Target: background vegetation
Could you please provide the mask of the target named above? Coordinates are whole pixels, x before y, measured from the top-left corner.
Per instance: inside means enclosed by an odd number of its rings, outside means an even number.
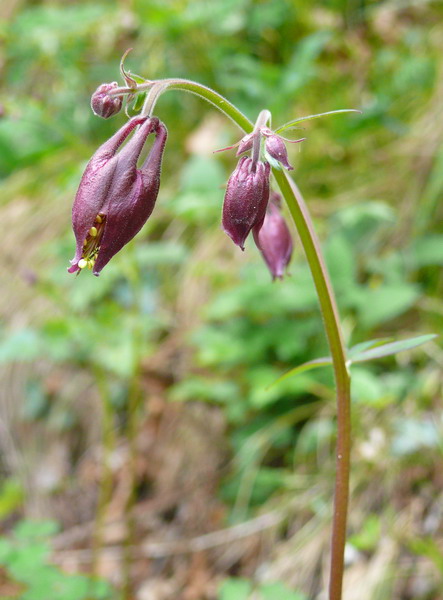
[[[123,114],[105,123],[89,110],[89,96],[101,82],[118,79],[118,62],[125,49],[134,47],[126,66],[148,78],[178,76],[195,79],[224,93],[252,119],[265,107],[273,112],[275,126],[297,116],[350,107],[363,109],[363,116],[334,116],[305,126],[306,141],[291,150],[296,179],[316,220],[337,294],[348,345],[373,338],[402,337],[440,331],[443,320],[442,283],[443,103],[442,4],[429,1],[169,0],[112,0],[107,2],[12,0],[0,6],[2,88],[0,92],[1,263],[0,518],[0,597],[26,600],[124,598],[202,600],[299,600],[321,598],[326,586],[334,465],[335,409],[331,374],[327,368],[302,374],[268,389],[277,377],[297,364],[326,354],[326,344],[313,286],[301,250],[296,250],[289,277],[274,285],[252,242],[242,254],[219,229],[223,187],[235,163],[234,154],[212,155],[213,150],[238,140],[238,130],[195,97],[171,92],[162,98],[156,112],[169,129],[160,194],[155,212],[139,236],[96,279],[86,273],[74,278],[65,272],[75,247],[70,226],[70,207],[84,166],[95,149],[124,122]],[[353,447],[352,492],[345,600],[437,600],[443,597],[443,491],[442,348],[439,340],[392,358],[353,367]]]

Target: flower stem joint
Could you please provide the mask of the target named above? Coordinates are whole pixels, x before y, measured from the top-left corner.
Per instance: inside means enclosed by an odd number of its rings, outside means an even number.
[[[137,234],[152,213],[159,190],[162,157],[167,137],[166,127],[155,117],[150,118],[139,116],[131,119],[97,150],[88,163],[78,189],[72,211],[73,228],[76,239],[76,252],[69,269],[70,273],[79,272],[86,267],[92,269],[94,275],[98,275],[103,268],[115,254]],[[147,139],[152,134],[156,136],[150,151],[141,168],[137,168],[137,162]],[[119,150],[124,141],[138,125],[138,128],[123,148]]]

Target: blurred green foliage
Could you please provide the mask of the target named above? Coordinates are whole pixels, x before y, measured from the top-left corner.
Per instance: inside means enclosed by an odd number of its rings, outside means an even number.
[[[223,583],[219,592],[219,600],[248,600],[254,591],[254,597],[258,600],[306,600],[306,596],[300,593],[291,591],[287,587],[280,583],[270,584],[263,584],[258,589],[254,590],[252,584],[247,579],[237,578],[226,579]]]
[[[443,322],[442,275],[443,124],[441,120],[443,11],[439,3],[349,2],[342,0],[307,3],[296,0],[225,0],[62,2],[20,2],[0,24],[4,73],[0,100],[5,114],[0,121],[1,218],[5,226],[0,354],[2,366],[41,363],[87,375],[95,388],[105,379],[111,404],[124,422],[134,378],[143,379],[143,367],[172,339],[186,362],[161,365],[174,381],[167,392],[171,401],[205,402],[220,408],[228,425],[226,435],[234,457],[220,490],[231,521],[240,521],[268,502],[292,494],[294,469],[318,477],[322,502],[331,499],[332,447],[335,436],[332,376],[328,369],[308,372],[268,388],[284,371],[328,353],[310,274],[300,250],[296,250],[288,278],[273,284],[252,242],[243,256],[220,231],[219,221],[224,184],[236,161],[231,153],[213,156],[212,151],[239,138],[231,123],[214,120],[214,110],[190,95],[165,94],[156,110],[170,130],[157,209],[139,236],[114,259],[100,278],[67,276],[66,267],[75,249],[68,216],[81,173],[90,155],[123,121],[123,115],[103,122],[89,111],[89,96],[100,83],[118,79],[118,61],[128,47],[134,47],[125,66],[149,79],[177,76],[195,79],[220,91],[253,119],[264,106],[272,111],[275,127],[295,117],[341,108],[360,108],[364,114],[335,116],[307,125],[302,135],[309,139],[290,151],[296,178],[313,213],[321,237],[340,308],[348,346],[374,338],[399,338],[441,331]],[[352,366],[355,449],[353,478],[357,490],[365,490],[366,469],[383,483],[376,510],[389,512],[392,490],[413,463],[441,465],[441,347],[434,340],[425,347],[374,363]],[[22,385],[21,420],[64,432],[77,428],[76,391],[67,387],[51,393],[38,373],[31,372]],[[382,524],[372,515],[352,527],[351,545],[368,554],[376,547]],[[250,593],[250,581],[229,578],[219,593],[222,600],[242,600]],[[14,483],[0,493],[0,514],[8,514],[21,504],[22,488]],[[270,585],[260,589],[261,599],[297,599],[300,595]],[[42,544],[38,569],[52,578],[62,577],[47,565],[47,546]],[[12,547],[2,540],[2,556],[12,570]],[[409,549],[418,554],[429,555],[412,534]],[[381,429],[384,442],[380,447],[370,436]],[[14,546],[20,560],[29,552]],[[419,494],[425,476],[414,483]]]
[[[112,591],[106,582],[79,575],[69,575],[65,574],[50,564],[50,558],[51,550],[49,542],[50,538],[57,530],[57,524],[50,521],[21,521],[14,529],[13,535],[10,539],[0,538],[0,564],[17,584],[21,584],[23,591],[8,597],[2,596],[3,600],[45,600],[49,597],[54,600],[112,600]]]

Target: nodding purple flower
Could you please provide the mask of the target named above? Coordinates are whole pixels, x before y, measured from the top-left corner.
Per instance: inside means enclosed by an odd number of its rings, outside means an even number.
[[[239,161],[227,184],[223,208],[222,223],[223,229],[240,248],[244,251],[244,243],[252,228],[261,225],[265,216],[269,195],[270,164],[258,160],[253,170],[253,160],[248,157],[242,157]]]
[[[109,94],[110,91],[118,87],[118,82],[113,82],[111,83],[107,83],[100,85],[91,97],[91,108],[96,115],[106,119],[118,113],[122,109],[123,97],[121,96],[114,96]]]
[[[75,273],[88,266],[96,276],[115,254],[136,235],[151,214],[158,194],[160,182],[161,161],[167,137],[166,127],[156,117],[148,118],[139,116],[131,119],[96,151],[86,167],[77,192],[72,211],[73,228],[76,239],[76,252],[68,272]],[[137,169],[137,162],[147,138],[151,134],[155,134],[155,139],[149,154],[141,167]],[[117,151],[136,126],[140,126],[123,148],[117,154]]]
[[[264,221],[261,227],[255,226],[253,230],[253,234],[254,240],[262,255],[271,273],[273,280],[283,277],[285,270],[291,259],[293,245],[291,235],[287,225],[280,211],[280,198],[278,194],[273,193],[270,200]]]

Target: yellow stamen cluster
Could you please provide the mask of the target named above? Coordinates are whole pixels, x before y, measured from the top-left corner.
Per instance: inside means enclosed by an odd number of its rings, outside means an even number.
[[[95,219],[94,224],[90,229],[86,238],[83,243],[83,250],[82,257],[78,263],[78,267],[81,269],[87,268],[92,269],[94,265],[100,249],[100,244],[104,229],[105,215],[101,214],[98,214]]]

